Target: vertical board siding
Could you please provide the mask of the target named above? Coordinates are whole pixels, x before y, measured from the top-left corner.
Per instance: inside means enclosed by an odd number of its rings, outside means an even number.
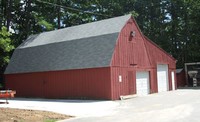
[[[21,97],[31,97],[52,98],[83,98],[104,99],[111,99],[111,94],[110,73],[110,68],[95,68],[93,69],[73,70],[65,71],[45,72],[31,73],[17,74],[5,75],[6,81],[6,88],[9,89],[13,89],[17,91],[17,92],[16,96]]]
[[[157,64],[165,64],[169,65],[169,71],[168,75],[169,79],[169,87],[170,91],[172,89],[171,78],[171,71],[175,71],[175,60],[172,58],[162,50],[145,38],[144,37],[140,31],[134,19],[130,19],[121,31],[119,35],[118,39],[112,59],[111,64],[112,69],[111,67],[112,97],[114,99],[120,99],[118,98],[122,95],[136,94],[136,71],[149,71],[150,73],[150,93],[154,93],[158,92],[157,83]],[[131,31],[135,31],[135,37],[133,37],[130,42],[130,33]],[[124,80],[120,83],[118,78],[121,74]],[[132,80],[130,77],[130,72],[132,72]],[[129,83],[132,82],[134,83]]]
[[[111,66],[129,67],[130,67],[130,64],[137,64],[137,67],[144,67],[142,68],[150,67],[150,65],[147,53],[146,52],[146,51],[143,39],[138,29],[134,23],[132,19],[130,19],[127,23],[122,30],[119,35],[118,40],[113,56]],[[130,33],[131,31],[135,31],[136,34],[134,38],[133,36],[130,42],[129,36],[130,38]]]
[[[154,43],[149,40],[145,38],[143,39],[145,39],[145,43],[147,51],[148,54],[150,58],[149,59],[153,66],[156,66],[158,63],[163,64],[167,64],[169,65],[169,69],[171,69],[175,70],[176,68],[176,62],[174,58],[173,60],[173,58],[169,56],[170,55],[164,52],[159,48],[157,46],[156,47]]]
[[[135,71],[133,69],[129,68],[116,67],[112,67],[111,69],[112,79],[112,83],[111,81],[112,85],[111,84],[112,88],[112,98],[115,100],[120,98],[120,96],[132,94],[135,94],[136,92],[136,78]],[[132,73],[132,77],[131,81],[129,81],[128,74],[128,73]],[[122,77],[122,82],[119,82],[119,75],[123,76]],[[130,84],[130,82],[133,82],[133,83]],[[130,92],[131,90],[131,94]],[[134,86],[131,86],[132,85]]]
[[[132,94],[136,94],[136,84],[133,84],[137,82],[134,82],[133,76],[134,78],[133,71],[128,71],[128,90],[129,92],[127,93]]]
[[[172,90],[172,83],[171,72],[174,71],[175,73],[176,67],[176,60],[174,59],[168,54],[163,51],[152,42],[146,38],[144,38],[147,51],[150,58],[149,59],[152,64],[153,67],[156,67],[158,63],[159,64],[168,64],[168,68],[169,68],[168,72],[169,86],[169,90]],[[176,79],[175,77],[175,82],[177,82]]]
[[[157,81],[157,71],[154,67],[152,70],[151,68],[150,75],[150,93],[157,93],[158,91],[157,84],[158,86]]]
[[[185,77],[185,71],[183,69],[180,73],[176,73],[176,75],[175,75],[177,79],[177,87],[183,87],[187,85],[186,82],[186,77],[185,79],[186,75]]]

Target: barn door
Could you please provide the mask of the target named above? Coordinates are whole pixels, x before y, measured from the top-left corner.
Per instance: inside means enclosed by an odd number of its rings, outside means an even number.
[[[158,88],[158,92],[168,91],[169,87],[168,72],[168,65],[164,64],[161,64],[157,65],[157,78]]]
[[[134,76],[133,78],[134,74],[133,76],[133,71],[128,71],[128,88],[129,92],[128,90],[129,94],[135,94],[135,86],[136,86],[134,82]]]
[[[146,95],[150,93],[150,90],[149,83],[150,85],[149,80],[149,72],[147,71],[139,71],[141,72],[136,72],[136,87],[137,95]]]

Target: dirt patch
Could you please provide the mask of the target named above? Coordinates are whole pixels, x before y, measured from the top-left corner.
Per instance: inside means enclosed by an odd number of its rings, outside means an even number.
[[[45,111],[31,110],[20,109],[4,108],[0,108],[0,121],[3,122],[54,122],[60,120],[71,118],[73,116],[69,116],[61,114]]]

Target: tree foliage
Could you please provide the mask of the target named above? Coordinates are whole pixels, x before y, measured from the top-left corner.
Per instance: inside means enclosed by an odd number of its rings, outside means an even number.
[[[6,27],[2,27],[0,31],[0,65],[1,67],[5,65],[7,62],[8,64],[9,58],[9,52],[13,50],[14,48],[14,47],[11,43],[11,39],[9,38],[11,34],[8,32],[7,31]]]
[[[177,67],[183,67],[184,63],[189,62],[199,62],[200,60],[200,54],[199,56],[200,49],[199,30],[200,10],[200,0],[153,0],[155,1],[149,0],[141,0],[136,2],[135,11],[140,15],[135,19],[138,20],[139,25],[144,33],[146,35],[174,57],[177,59]]]

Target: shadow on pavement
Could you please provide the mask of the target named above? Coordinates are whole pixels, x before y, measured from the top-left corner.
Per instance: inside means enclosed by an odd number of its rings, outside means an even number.
[[[70,99],[72,100],[68,99],[52,99],[38,98],[20,98],[16,97],[8,100],[24,101],[32,101],[47,102],[58,102],[62,103],[60,102],[69,103],[91,103],[96,102],[94,103],[101,102],[107,102],[110,100],[76,100]],[[5,99],[0,99],[3,100],[7,100]]]
[[[0,104],[10,104],[7,102],[0,102]]]
[[[177,89],[187,89],[196,90],[200,90],[200,87],[180,87]]]

